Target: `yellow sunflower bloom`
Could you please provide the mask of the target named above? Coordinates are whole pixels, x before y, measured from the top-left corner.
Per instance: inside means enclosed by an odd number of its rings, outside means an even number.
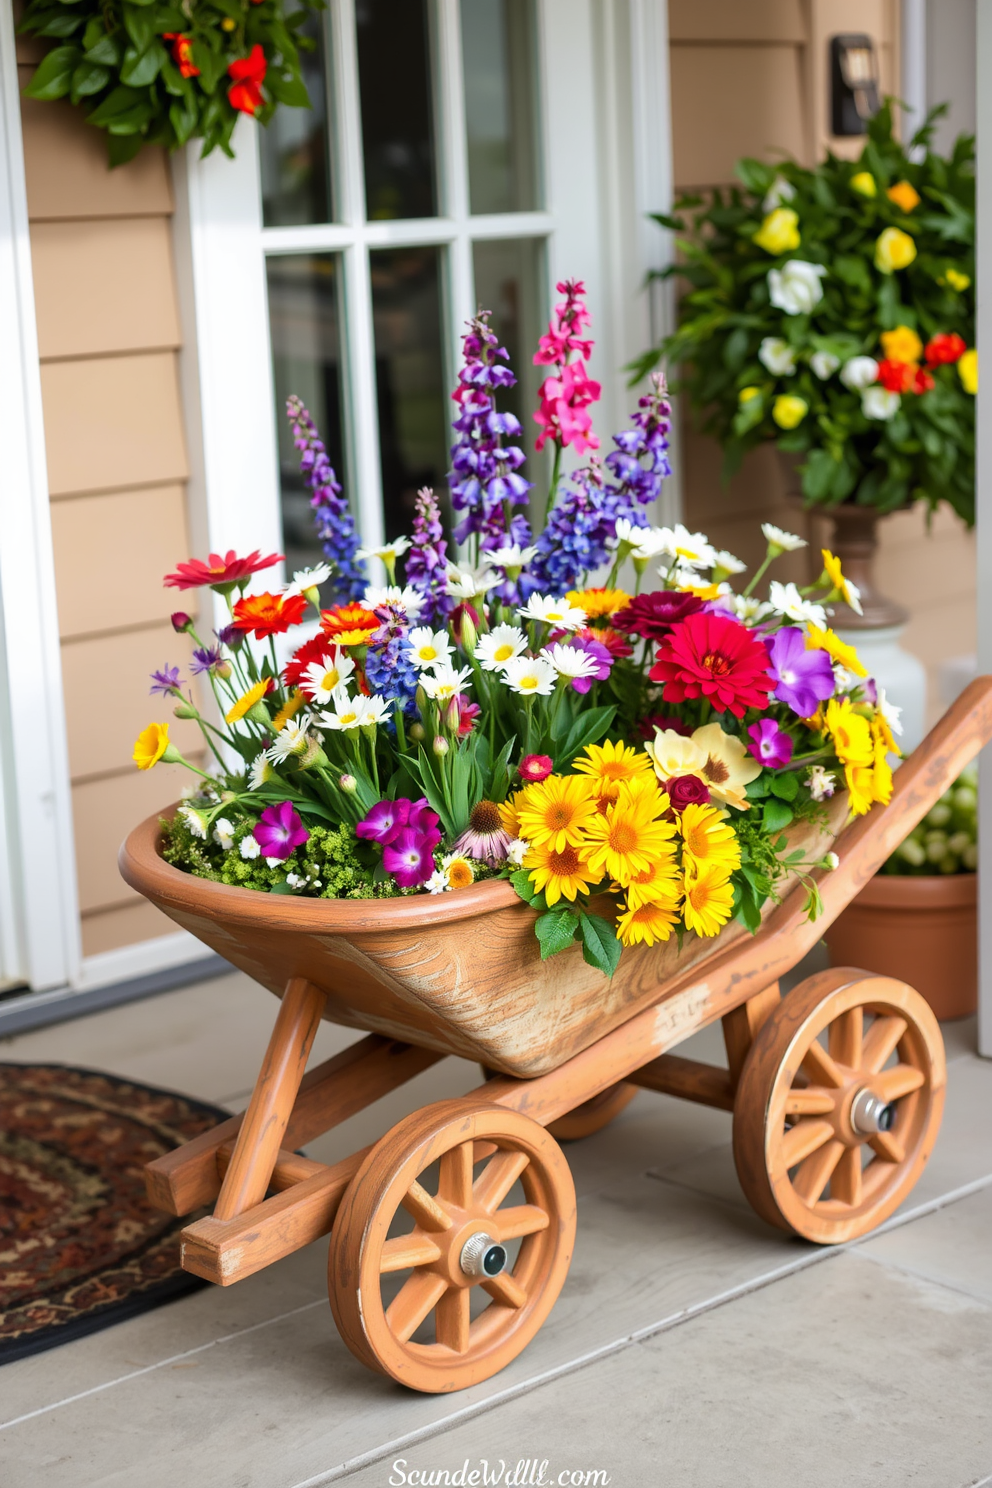
[[[600,880],[589,869],[577,845],[567,843],[559,850],[547,842],[531,847],[523,861],[523,867],[530,872],[530,879],[536,890],[544,893],[549,906],[556,904],[562,896],[572,901]]]
[[[132,758],[138,769],[145,771],[149,770],[165,756],[170,747],[168,724],[152,723],[143,730],[134,744]],[[172,747],[172,754],[176,757],[176,751]]]
[[[706,866],[698,875],[687,875],[685,881],[685,899],[682,912],[686,927],[703,937],[714,937],[731,916],[733,907],[733,889],[729,880],[716,864]]]
[[[535,845],[544,844],[560,853],[566,846],[579,844],[589,823],[596,814],[596,798],[590,781],[581,775],[563,776],[551,775],[540,783],[531,785],[517,798],[519,835]]]
[[[237,700],[225,716],[227,724],[232,724],[244,718],[256,704],[266,695],[269,684],[269,679],[261,679]]]
[[[725,878],[740,866],[740,847],[734,830],[724,818],[724,813],[712,806],[689,804],[681,813],[678,824],[683,843],[683,862],[687,875],[695,876],[711,867],[718,868]]]
[[[823,629],[811,624],[807,627],[806,642],[807,649],[816,649],[825,651],[833,661],[844,667],[853,674],[859,677],[867,677],[867,671],[861,662],[854,646],[844,642],[830,629]]]
[[[874,751],[868,719],[854,712],[849,698],[830,699],[827,706],[825,720],[825,730],[831,736],[838,759],[846,766],[863,767],[872,766]]]
[[[595,588],[571,591],[565,596],[569,603],[585,611],[588,620],[608,617],[629,604],[631,596],[621,589]]]
[[[590,745],[585,748],[584,755],[573,762],[573,769],[591,780],[593,789],[597,795],[605,795],[615,800],[620,784],[641,776],[653,774],[652,762],[647,753],[620,742],[614,744],[608,741],[602,745]]]
[[[635,909],[648,903],[671,902],[677,905],[680,894],[681,876],[674,852],[674,844],[667,844],[668,855],[655,857],[646,869],[635,875],[626,886],[627,907]],[[622,886],[616,883],[612,889],[618,893]]]
[[[304,702],[304,695],[298,688],[291,692],[273,719],[272,726],[276,733],[280,732],[287,722],[298,713]]]
[[[667,941],[678,921],[678,897],[671,900],[648,901],[637,905],[630,903],[624,907],[617,921],[617,934],[623,946],[642,944],[650,946],[659,941]]]
[[[627,886],[636,875],[648,869],[653,861],[675,853],[671,842],[676,830],[670,823],[651,820],[650,805],[642,798],[638,801],[618,802],[603,815],[597,814],[587,827],[583,847],[584,858],[598,880],[608,875],[623,887]]]

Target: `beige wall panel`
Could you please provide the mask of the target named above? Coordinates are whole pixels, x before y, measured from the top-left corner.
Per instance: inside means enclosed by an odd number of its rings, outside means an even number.
[[[178,591],[164,589],[161,577],[189,554],[183,486],[179,484],[141,490],[89,496],[53,503],[51,510],[60,626],[62,639],[167,619],[174,610],[194,608],[187,594],[185,603]],[[113,582],[94,582],[110,555],[113,559]]]
[[[174,206],[166,151],[155,147],[145,147],[133,161],[112,170],[108,168],[104,132],[85,123],[80,110],[65,102],[40,102],[22,97],[21,104],[29,217],[36,220],[171,214]]]
[[[899,95],[900,81],[899,69],[900,27],[899,0],[810,0],[810,42],[808,58],[808,74],[809,108],[818,156],[822,156],[828,148],[841,157],[852,159],[859,157],[864,145],[864,137],[839,138],[830,134],[829,89],[829,43],[832,36],[845,32],[865,32],[873,38],[878,58],[881,93]]]
[[[80,907],[83,913],[127,903],[140,897],[124,883],[117,870],[116,861],[120,844],[136,824],[178,799],[182,789],[193,777],[180,765],[160,765],[147,772],[140,772],[133,767],[125,773],[75,786],[72,792]]]
[[[62,662],[70,767],[72,779],[132,768],[132,748],[139,733],[152,721],[169,723],[171,739],[185,755],[202,749],[202,737],[196,723],[174,719],[175,699],[149,695],[150,673],[166,665],[181,666],[181,685],[189,685],[187,667],[193,644],[188,636],[178,636],[167,623],[159,629],[148,629],[63,644]]]
[[[83,956],[91,956],[176,932],[181,928],[146,900],[137,900],[128,906],[84,916],[81,924]]]
[[[783,151],[803,160],[806,156],[802,51],[794,45],[689,45],[672,46],[671,57],[674,175],[677,188],[683,189],[731,182],[735,160],[742,156],[768,157]]]
[[[40,355],[42,359],[93,355],[179,346],[180,336],[172,266],[169,218],[163,217],[36,223],[30,232]]]
[[[176,356],[169,352],[45,364],[41,371],[50,493],[55,496],[185,479],[187,474]]]
[[[669,36],[673,42],[696,41],[707,43],[722,41],[748,42],[767,41],[802,43],[807,39],[803,0],[714,0],[669,0]]]
[[[721,482],[722,451],[714,439],[684,431],[681,447],[685,480],[686,521],[692,528],[702,530],[718,548],[725,548],[747,563],[752,573],[764,556],[765,542],[760,531],[760,523],[767,520],[810,541],[809,521],[801,507],[786,497],[785,480],[774,448],[765,444],[745,456],[740,470],[726,488]],[[810,552],[802,550],[779,558],[771,575],[785,582],[809,583]]]

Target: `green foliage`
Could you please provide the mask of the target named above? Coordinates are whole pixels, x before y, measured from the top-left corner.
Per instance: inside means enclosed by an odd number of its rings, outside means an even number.
[[[262,46],[267,65],[257,119],[265,125],[278,105],[309,107],[309,99],[300,72],[300,51],[312,48],[313,42],[302,33],[310,12],[324,8],[325,0],[300,0],[300,8],[286,15],[281,0],[196,0],[195,5],[161,0],[28,0],[19,30],[59,43],[42,60],[24,92],[44,102],[65,97],[82,107],[89,123],[106,130],[111,166],[133,158],[144,144],[160,144],[173,151],[193,138],[202,139],[204,156],[217,146],[231,156],[231,138],[239,113],[229,100],[229,66]]]
[[[856,163],[830,156],[812,171],[790,161],[775,166],[744,159],[736,167],[742,185],[678,201],[675,215],[655,219],[678,234],[679,261],[660,276],[676,275],[685,285],[678,329],[634,365],[635,381],[663,358],[681,368],[681,380],[701,427],[724,445],[726,478],[737,469],[745,452],[766,441],[799,456],[806,504],[830,506],[850,499],[889,512],[923,499],[932,509],[945,499],[968,523],[974,520],[974,397],[964,391],[955,365],[937,366],[931,392],[903,394],[898,414],[887,421],[865,416],[860,393],[846,388],[835,371],[822,379],[810,365],[817,351],[844,361],[858,354],[883,358],[880,334],[901,324],[915,330],[925,343],[934,333],[958,333],[970,348],[975,342],[974,141],[961,135],[947,158],[930,149],[934,120],[943,110],[934,110],[911,144],[924,152],[918,162],[892,134],[891,100],[869,124],[866,146]],[[768,274],[794,258],[825,267],[822,298],[811,313],[788,314],[771,304]],[[780,204],[797,213],[800,245],[774,256],[753,241],[766,215],[765,198],[779,180],[795,193]],[[874,264],[875,246],[882,231],[892,226],[912,236],[918,255],[907,268],[885,275]],[[774,376],[758,357],[767,336],[786,341],[796,360],[794,373]],[[775,401],[781,393],[801,397],[809,410],[794,429],[785,432],[772,418]],[[920,204],[907,213],[886,195],[888,187],[905,180],[920,194]],[[878,190],[870,199],[851,187],[852,177],[869,171]],[[947,271],[972,281],[956,290]],[[742,403],[738,397],[743,389],[756,390]]]
[[[535,930],[541,949],[541,959],[545,960],[564,949],[571,944],[579,927],[579,914],[567,904],[560,903],[540,916],[535,923]]]
[[[927,876],[974,872],[978,865],[977,834],[977,764],[971,764],[942,796],[883,866],[882,873],[898,876]]]

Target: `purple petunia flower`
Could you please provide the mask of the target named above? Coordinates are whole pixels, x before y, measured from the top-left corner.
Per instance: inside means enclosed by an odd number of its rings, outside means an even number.
[[[308,841],[310,834],[304,826],[291,801],[287,801],[265,808],[253,830],[253,835],[265,857],[282,860],[288,859],[294,850]]]
[[[363,820],[356,825],[355,832],[359,838],[376,842],[384,846],[392,843],[406,826],[409,820],[411,802],[404,797],[394,801],[382,800],[370,809]]]
[[[434,871],[435,867],[430,839],[425,834],[407,826],[399,834],[395,841],[383,849],[383,866],[393,876],[400,887],[407,888],[426,882]]]
[[[179,666],[171,667],[166,665],[161,669],[156,671],[151,674],[152,685],[149,690],[149,695],[160,694],[164,696],[180,695],[179,681],[180,671]]]
[[[583,652],[592,658],[597,664],[597,670],[593,675],[573,678],[570,683],[574,691],[584,695],[590,691],[593,681],[602,681],[608,679],[613,663],[613,658],[606,646],[597,640],[592,630],[583,630],[569,636],[568,644],[572,649]]]
[[[218,666],[222,659],[220,645],[211,647],[199,647],[194,649],[190,667],[191,674],[195,675],[210,673]]]
[[[829,656],[824,651],[807,649],[803,632],[799,627],[789,626],[764,639],[777,685],[772,696],[785,703],[801,718],[811,717],[816,711],[819,704],[832,696],[835,685],[833,670]]]
[[[749,727],[748,732],[752,742],[748,747],[749,752],[764,765],[774,769],[782,768],[790,762],[794,749],[794,742],[790,736],[782,730],[774,720],[765,718]]]

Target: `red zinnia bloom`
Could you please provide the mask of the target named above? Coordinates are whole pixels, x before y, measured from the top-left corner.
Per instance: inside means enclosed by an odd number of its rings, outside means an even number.
[[[243,597],[234,605],[233,622],[240,631],[253,631],[256,639],[260,640],[273,635],[286,632],[292,626],[301,623],[308,604],[305,596],[297,595],[282,596],[265,593]]]
[[[177,64],[180,74],[184,78],[192,77],[200,75],[200,70],[192,61],[192,38],[182,33],[163,33],[163,40],[173,41],[172,54],[173,60]]]
[[[902,394],[912,392],[918,367],[917,362],[898,362],[888,358],[878,362],[877,382],[889,391]]]
[[[936,333],[928,342],[925,349],[926,364],[930,367],[956,363],[966,350],[966,343],[958,333]]]
[[[238,558],[234,550],[229,550],[224,558],[218,554],[210,554],[206,563],[195,558],[177,565],[176,572],[166,575],[163,581],[164,586],[185,589],[200,587],[206,585],[216,588],[227,585],[233,586],[242,582],[255,573],[272,566],[282,560],[283,555],[272,554],[262,558],[259,550],[255,550],[245,558]]]
[[[673,627],[659,649],[656,661],[649,674],[652,680],[665,683],[663,695],[666,702],[675,703],[701,698],[710,702],[719,713],[729,710],[740,719],[748,708],[765,709],[775,682],[768,669],[768,654],[763,644],[744,626],[734,619],[714,613],[694,613]]]
[[[227,70],[233,82],[228,91],[229,102],[237,110],[253,116],[263,105],[264,101],[260,87],[266,76],[267,62],[262,46],[256,43],[248,57],[232,61]]]
[[[637,635],[644,639],[661,641],[665,638],[674,624],[697,612],[702,608],[703,602],[698,596],[677,591],[657,590],[632,598],[629,604],[612,616],[612,623],[616,629]]]

